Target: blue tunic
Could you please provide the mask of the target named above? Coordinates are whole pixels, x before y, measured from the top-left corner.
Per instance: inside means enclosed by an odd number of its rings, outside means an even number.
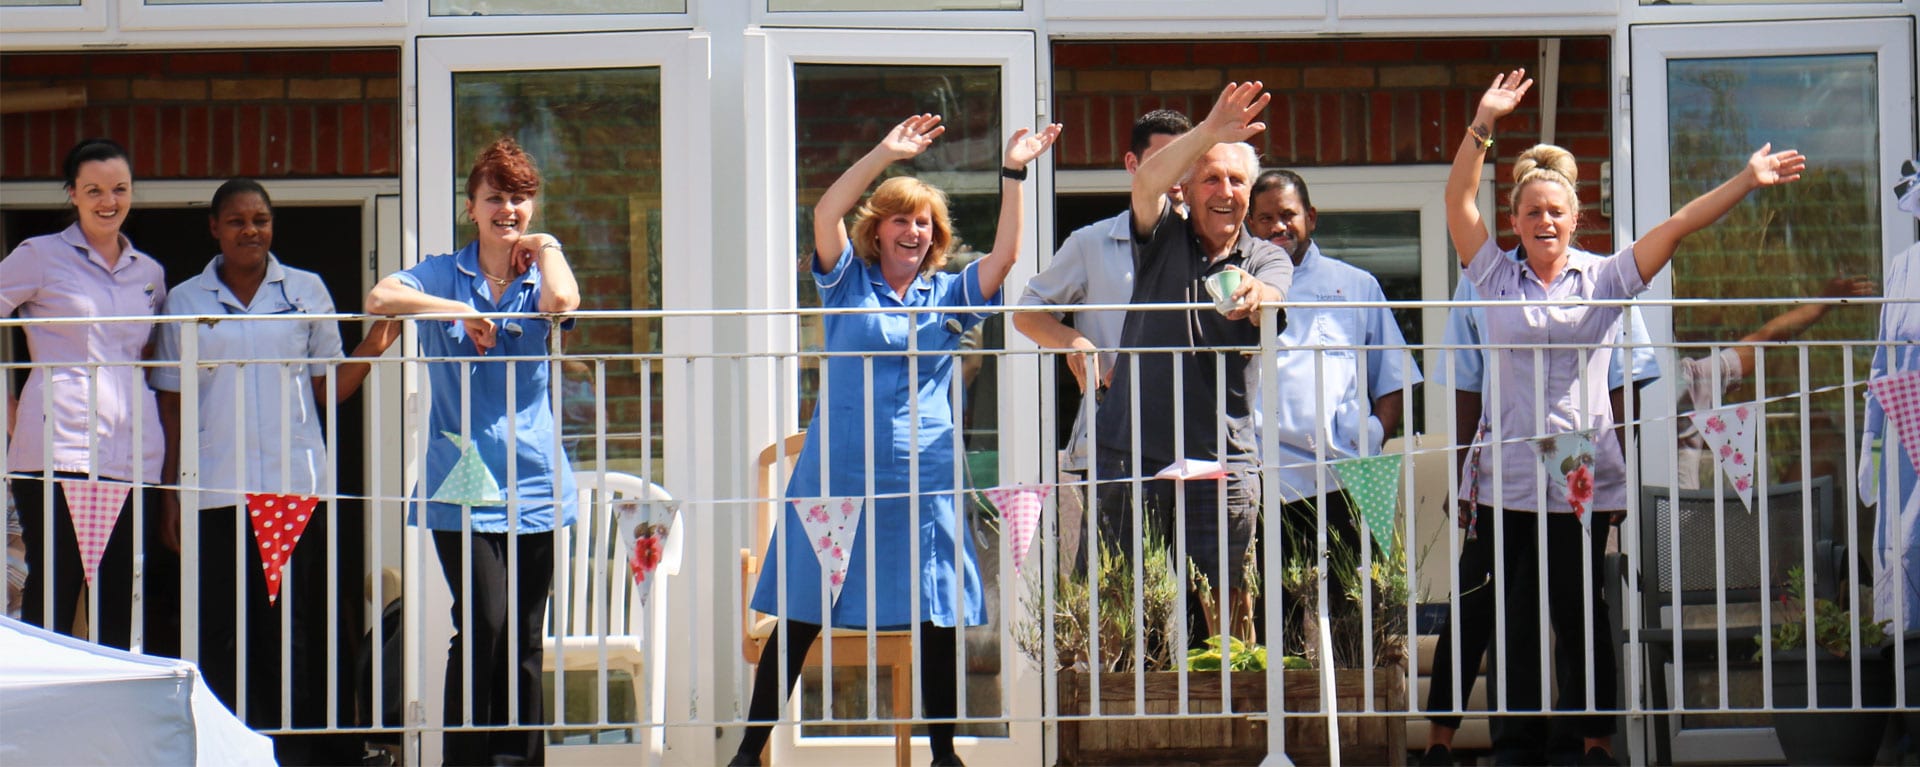
[[[1902,443],[1901,450],[1878,455],[1863,449],[1859,464],[1859,492],[1863,503],[1878,505],[1874,533],[1874,618],[1888,620],[1899,619],[1892,628],[1897,632],[1920,629],[1920,494],[1914,491],[1920,480],[1908,455],[1920,447]],[[1892,257],[1885,266],[1884,294],[1889,298],[1908,300],[1883,304],[1879,329],[1869,380],[1920,369],[1920,327],[1920,305],[1909,302],[1920,297],[1920,244]],[[1887,421],[1883,403],[1868,393],[1864,443],[1870,445],[1877,436],[1891,446],[1899,437]]]
[[[947,313],[901,314],[831,314],[823,320],[827,352],[873,352],[871,396],[862,356],[828,357],[819,402],[784,497],[799,500],[825,496],[865,498],[868,493],[866,411],[872,408],[873,493],[864,506],[842,595],[830,612],[833,627],[867,628],[867,591],[874,589],[875,629],[904,629],[917,621],[944,626],[985,624],[983,592],[970,536],[961,533],[956,557],[955,487],[954,422],[950,385],[962,336],[981,321],[984,315]],[[863,262],[848,247],[830,272],[812,271],[826,308],[949,307],[998,305],[998,296],[982,296],[976,261],[957,274],[922,275],[900,297],[884,282],[880,270]],[[767,552],[752,601],[755,610],[810,623],[822,623],[822,571],[793,503],[788,502]],[[918,520],[908,502],[910,457],[919,454]],[[909,381],[908,329],[917,336],[917,380]],[[779,577],[785,579],[785,610],[780,609]],[[912,419],[915,397],[918,410],[917,433]],[[916,577],[920,594],[917,606],[912,593]],[[868,562],[868,537],[872,537],[872,567]],[[823,462],[828,486],[822,490]],[[912,560],[917,537],[918,562]]]

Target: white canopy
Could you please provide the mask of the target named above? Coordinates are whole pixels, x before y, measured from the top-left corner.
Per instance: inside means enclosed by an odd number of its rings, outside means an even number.
[[[271,740],[248,729],[223,706],[201,679],[197,667],[185,661],[147,656],[95,645],[0,616],[0,765],[274,765]]]

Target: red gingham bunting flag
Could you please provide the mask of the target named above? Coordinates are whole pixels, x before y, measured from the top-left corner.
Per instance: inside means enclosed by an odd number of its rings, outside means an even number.
[[[1868,385],[1871,392],[1880,402],[1889,420],[1894,423],[1901,444],[1916,469],[1920,469],[1920,371],[1909,371],[1872,380]]]
[[[1020,485],[1008,487],[995,487],[982,492],[1000,513],[1003,525],[1003,534],[1007,542],[1016,574],[1021,573],[1040,519],[1044,501],[1051,488],[1046,485]]]
[[[282,572],[306,527],[319,500],[315,497],[278,494],[251,494],[247,494],[248,512],[261,557],[270,603],[276,603],[281,589]]]
[[[60,481],[76,535],[86,580],[91,584],[96,574],[106,546],[131,488],[127,483],[73,479]]]
[[[863,499],[858,497],[824,497],[815,499],[797,499],[792,502],[830,586],[831,603],[837,604],[845,583],[846,573],[852,560],[852,544],[859,526]]]

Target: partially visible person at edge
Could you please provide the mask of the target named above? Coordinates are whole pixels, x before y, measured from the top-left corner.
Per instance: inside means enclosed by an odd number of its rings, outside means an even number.
[[[1050,263],[1027,283],[1019,303],[1023,306],[1120,305],[1130,301],[1134,275],[1130,211],[1125,211],[1074,231],[1054,253]],[[1010,317],[1014,328],[1043,348],[1076,351],[1062,355],[1080,392],[1097,400],[1110,384],[1125,311],[1071,312],[1020,312]],[[1088,463],[1088,433],[1091,427],[1084,404],[1074,412],[1071,435],[1058,457],[1060,554],[1063,562],[1080,562],[1078,544],[1084,533],[1085,480]],[[1134,123],[1123,164],[1130,176],[1147,159],[1193,127],[1189,118],[1174,110],[1158,109],[1140,116]],[[1170,199],[1179,202],[1179,189],[1169,190]]]
[[[1246,588],[1244,560],[1251,542],[1258,507],[1257,450],[1250,400],[1262,368],[1240,351],[1192,351],[1258,345],[1259,305],[1284,301],[1292,281],[1292,265],[1283,251],[1245,231],[1251,185],[1259,171],[1257,153],[1246,141],[1267,128],[1255,119],[1271,99],[1258,82],[1227,84],[1204,120],[1141,164],[1132,180],[1130,204],[1135,282],[1121,337],[1121,347],[1170,351],[1128,353],[1118,359],[1108,393],[1096,413],[1096,468],[1100,545],[1130,556],[1135,538],[1132,496],[1136,478],[1145,477],[1139,488],[1148,533],[1173,545],[1179,540],[1175,525],[1184,527],[1184,557],[1211,585],[1211,593],[1192,595],[1189,604],[1231,605],[1232,610],[1201,611],[1205,631],[1190,624],[1185,638],[1190,646],[1251,620],[1246,601],[1235,597]],[[1238,288],[1220,302],[1230,310],[1155,310],[1154,304],[1212,303],[1205,281],[1224,272],[1237,272]],[[1151,478],[1177,461],[1216,461],[1226,472],[1224,478],[1184,481]],[[1165,193],[1178,183],[1190,212],[1184,218]],[[1139,404],[1139,452],[1135,455],[1133,410]],[[1174,402],[1175,380],[1180,382],[1183,399]]]
[[[1256,415],[1277,418],[1280,498],[1265,499],[1282,513],[1281,569],[1268,571],[1259,547],[1255,548],[1265,583],[1278,584],[1289,563],[1299,557],[1335,563],[1320,570],[1328,574],[1329,615],[1358,630],[1358,604],[1345,595],[1358,592],[1355,569],[1370,543],[1362,534],[1339,475],[1324,466],[1329,462],[1380,454],[1385,440],[1399,429],[1407,391],[1422,381],[1421,371],[1405,348],[1404,338],[1390,308],[1313,308],[1294,306],[1288,309],[1288,324],[1279,337],[1274,369],[1279,377],[1280,401],[1273,407],[1255,407]],[[1384,292],[1373,274],[1323,253],[1313,238],[1318,218],[1306,180],[1291,170],[1267,170],[1253,183],[1248,223],[1251,234],[1285,250],[1294,268],[1290,295],[1297,302],[1385,302]],[[1304,647],[1306,606],[1317,602],[1317,589],[1311,594],[1287,594],[1283,635],[1289,648]],[[1320,554],[1317,532],[1325,525],[1326,559]],[[1255,604],[1255,631],[1260,630],[1265,604]],[[1337,658],[1343,664],[1364,662],[1358,658]]]
[[[195,329],[200,359],[261,362],[198,368],[198,417],[199,617],[197,658],[210,688],[254,729],[282,728],[282,620],[270,593],[246,496],[255,493],[323,497],[334,491],[322,432],[329,367],[344,351],[337,321],[296,318],[335,313],[335,304],[318,274],[284,265],[273,253],[274,213],[270,195],[257,181],[241,178],[222,183],[209,204],[208,226],[220,249],[204,270],[175,287],[165,304],[166,315],[280,317],[284,320],[161,325],[155,360],[179,362],[183,327]],[[349,673],[353,665],[328,659],[327,636],[334,621],[326,595],[328,506],[317,504],[281,575],[278,598],[291,604],[289,672],[293,727],[325,727],[328,679]],[[358,737],[280,735],[274,741],[279,764],[341,764],[362,758]],[[182,368],[159,365],[149,377],[157,392],[168,445],[163,475],[168,485],[179,484]],[[353,351],[353,358],[380,356],[398,336],[399,322],[382,320]],[[174,552],[180,547],[180,495],[171,489],[163,494],[161,533]],[[342,364],[334,375],[334,402],[344,401],[359,389],[370,365]],[[246,700],[239,699],[240,678],[246,678]]]
[[[543,318],[488,319],[483,313],[565,313],[579,308],[579,289],[562,245],[554,236],[532,231],[542,179],[532,160],[512,138],[500,138],[481,151],[466,182],[465,216],[477,226],[477,238],[456,253],[428,257],[415,266],[384,278],[367,297],[367,310],[376,315],[451,314],[463,319],[423,321],[419,333],[422,356],[438,360],[427,365],[431,389],[424,489],[430,494],[443,485],[463,451],[443,431],[467,437],[512,505],[466,506],[429,500],[416,501],[411,520],[432,530],[435,551],[452,594],[455,631],[448,653],[443,716],[449,727],[442,738],[444,765],[544,763],[546,709],[542,687],[542,623],[550,596],[556,531],[574,520],[577,489],[568,457],[555,447],[556,418],[549,393],[557,363],[550,358],[551,335],[572,325]],[[517,721],[508,720],[515,702],[508,699],[510,675],[517,675]],[[471,651],[473,677],[463,674],[463,656]],[[474,729],[459,727],[469,702]],[[484,730],[487,725],[510,725],[529,729]],[[539,361],[506,361],[500,357],[547,358]],[[466,583],[462,568],[471,565],[472,583]],[[470,604],[471,625],[461,619]]]
[[[1570,248],[1579,214],[1574,157],[1559,147],[1540,145],[1520,154],[1508,211],[1520,245],[1504,252],[1489,234],[1474,198],[1498,120],[1514,110],[1532,83],[1518,69],[1494,78],[1462,140],[1445,189],[1448,229],[1465,274],[1485,299],[1512,303],[1488,308],[1485,330],[1496,364],[1490,382],[1538,382],[1548,401],[1538,403],[1533,386],[1500,386],[1500,433],[1484,427],[1462,485],[1474,504],[1468,516],[1480,537],[1502,541],[1507,578],[1499,584],[1507,610],[1503,677],[1508,711],[1542,711],[1540,667],[1544,628],[1537,614],[1541,588],[1547,589],[1558,665],[1591,670],[1591,679],[1613,680],[1616,663],[1611,645],[1599,644],[1588,658],[1583,638],[1609,626],[1600,572],[1606,536],[1588,534],[1582,515],[1589,510],[1625,509],[1625,483],[1595,483],[1595,476],[1624,476],[1622,454],[1605,388],[1610,355],[1598,347],[1618,334],[1619,305],[1530,310],[1532,303],[1570,299],[1615,300],[1637,296],[1671,259],[1680,240],[1718,219],[1754,189],[1797,180],[1806,163],[1796,150],[1773,153],[1769,144],[1753,154],[1740,174],[1689,203],[1615,255],[1598,258]],[[1562,478],[1556,467],[1546,489],[1535,485],[1535,438],[1592,430],[1595,464],[1577,466]],[[1540,763],[1546,758],[1551,722],[1541,717],[1511,717],[1497,724],[1494,748],[1498,763]],[[1613,716],[1598,714],[1568,717],[1566,721],[1584,740],[1583,764],[1617,764],[1612,754]],[[1585,710],[1588,692],[1584,673],[1558,689],[1558,710]],[[1597,684],[1592,693],[1598,712],[1619,708],[1613,684]],[[1532,564],[1544,560],[1548,570],[1545,584]],[[1546,549],[1539,549],[1535,537],[1546,524]],[[1503,466],[1501,485],[1494,484],[1494,462]],[[1538,352],[1551,336],[1556,347]]]
[[[755,668],[746,733],[729,765],[759,766],[785,691],[793,689],[824,624],[853,629],[906,630],[918,623],[920,683],[933,765],[961,765],[953,744],[957,699],[955,672],[959,627],[986,623],[981,580],[967,527],[954,511],[954,416],[949,386],[958,373],[954,352],[985,315],[970,313],[831,313],[824,318],[825,351],[873,354],[827,358],[819,401],[785,492],[781,519],[767,547],[751,603],[755,611],[781,616]],[[1024,182],[1031,162],[1050,149],[1062,130],[1058,124],[1013,132],[1002,155],[1001,206],[991,251],[956,273],[942,271],[955,242],[945,192],[911,176],[890,177],[861,205],[862,193],[892,164],[919,156],[946,130],[936,114],[909,116],[837,178],[815,205],[812,272],[825,307],[883,308],[976,307],[997,305],[1005,278],[1019,258],[1025,225]],[[824,614],[823,571],[796,502],[820,497],[866,497],[870,481],[876,497],[863,498],[839,597]],[[917,489],[907,467],[916,453],[919,470]],[[910,333],[918,351],[932,355],[907,357]],[[879,451],[868,474],[867,446]],[[845,218],[859,208],[851,230]]]
[[[103,644],[127,649],[132,644],[136,513],[142,516],[142,650],[150,654],[177,655],[179,614],[177,558],[160,543],[159,492],[164,446],[157,402],[135,363],[147,358],[156,315],[168,294],[163,267],[136,247],[121,231],[133,207],[133,178],[128,151],[111,139],[91,138],[74,145],[63,160],[64,188],[77,220],[60,233],[27,238],[0,263],[0,317],[17,313],[22,319],[101,318],[93,323],[33,323],[24,326],[32,366],[17,405],[9,399],[8,450],[9,482],[21,515],[28,570],[22,609],[24,620],[71,636],[85,576],[69,498],[84,480],[134,484],[118,510],[90,590],[99,610],[88,614],[91,630]],[[43,428],[51,428],[51,442],[43,442]]]
[[[1920,479],[1907,455],[1886,455],[1876,444],[1885,439],[1899,438],[1902,453],[1915,454],[1920,448],[1888,428],[1885,404],[1869,393],[1859,472],[1859,493],[1863,502],[1878,506],[1874,529],[1873,580],[1874,615],[1879,619],[1894,620],[1893,632],[1920,629],[1920,494],[1914,491]],[[1920,370],[1920,333],[1920,271],[1920,243],[1890,257],[1886,269],[1886,297],[1903,300],[1882,305],[1877,346],[1873,357],[1870,380]],[[1905,161],[1893,191],[1899,209],[1920,218],[1920,174],[1913,159]]]

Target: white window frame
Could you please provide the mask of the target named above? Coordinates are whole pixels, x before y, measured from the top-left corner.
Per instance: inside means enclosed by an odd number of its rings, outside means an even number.
[[[424,254],[452,253],[460,243],[449,225],[457,220],[459,191],[447,183],[455,177],[452,76],[457,72],[509,72],[657,67],[661,70],[661,113],[674,118],[661,120],[661,152],[662,310],[707,310],[713,282],[710,259],[663,257],[667,254],[709,253],[713,243],[708,173],[713,150],[707,75],[710,41],[705,34],[677,31],[539,35],[424,38],[414,47],[417,61],[414,149],[402,165],[403,185],[410,193],[413,249],[405,253],[403,267],[418,263]],[[670,630],[665,621],[651,621],[646,679],[652,716],[669,717],[670,701],[700,700],[713,687],[714,663],[728,661],[710,650],[726,643],[711,632],[731,624],[731,616],[702,615]],[[681,497],[712,497],[714,466],[700,458],[697,427],[716,422],[719,408],[732,406],[696,394],[686,366],[668,365],[662,373],[667,416],[658,425],[664,437],[665,486]],[[670,356],[698,357],[715,349],[711,320],[699,317],[671,317],[664,319],[662,352]],[[704,729],[683,727],[652,727],[638,746],[657,762],[667,750],[696,755],[712,752],[713,740]],[[670,578],[668,600],[681,605],[728,604],[714,577]],[[443,642],[410,640],[408,650],[422,674],[440,675]],[[408,578],[422,578],[445,599],[444,585],[420,561],[426,554],[417,536],[409,534]],[[692,515],[683,534],[708,541],[714,524],[710,515]],[[442,603],[426,612],[428,630],[451,631]],[[436,722],[441,697],[434,692],[414,697]],[[429,757],[439,752],[436,738],[421,744]],[[439,688],[409,679],[409,692]],[[731,572],[731,563],[714,563],[713,573]],[[419,625],[409,605],[409,626]],[[695,659],[686,663],[668,663],[669,658]]]
[[[746,277],[749,309],[794,309],[797,273],[790,254],[802,252],[798,234],[797,164],[795,148],[794,68],[804,64],[857,64],[881,66],[996,66],[1002,69],[1001,110],[1003,128],[1030,127],[1046,118],[1034,75],[1038,38],[1034,32],[879,30],[752,29],[747,32],[747,180],[746,239],[750,262]],[[1010,718],[1007,738],[958,737],[955,746],[970,763],[1039,763],[1045,738],[1040,725],[1041,677],[1018,652],[1009,623],[1020,610],[1019,585],[1003,590],[1000,626],[1004,703]],[[748,374],[750,391],[798,392],[797,365],[790,355],[798,348],[797,323],[791,316],[752,317],[748,331],[749,349],[759,355]],[[892,738],[799,738],[795,727],[781,726],[774,731],[773,760],[785,765],[829,765],[879,763],[893,750]],[[1011,419],[1000,422],[1000,469],[1003,482],[1038,481],[1039,427],[1029,419]],[[1000,412],[1037,412],[1039,368],[1034,355],[1009,355],[1000,360]],[[748,445],[763,445],[800,427],[795,408],[757,396],[746,403]],[[1027,196],[1027,221],[1039,221],[1040,200],[1050,197],[1051,153],[1031,166],[1037,181]],[[1013,295],[1035,271],[1032,257],[1017,262],[1001,291]],[[1005,584],[1025,583],[1013,574],[1010,558],[1002,558],[1001,573],[982,575]],[[1030,225],[1022,243],[1026,253],[1038,253],[1039,227]],[[1009,333],[1008,348],[1018,349],[1017,333]]]
[[[1420,216],[1421,301],[1445,301],[1451,298],[1456,268],[1448,267],[1448,244],[1444,206],[1444,190],[1450,166],[1444,164],[1296,168],[1309,185],[1317,211],[1331,212],[1417,211]],[[1122,169],[1063,171],[1055,175],[1056,194],[1123,194],[1129,190],[1131,175]],[[1446,329],[1448,310],[1441,307],[1423,308],[1421,322],[1426,344],[1438,344]],[[1492,165],[1485,167],[1476,200],[1485,221],[1495,221],[1494,180]],[[1428,393],[1423,414],[1430,431],[1449,422],[1450,399]],[[1426,351],[1420,362],[1425,377],[1431,380],[1444,361],[1437,351]]]
[[[289,0],[284,2],[231,0],[214,0],[189,4],[149,4],[143,0],[87,0],[115,3],[119,29],[127,30],[242,30],[268,28],[305,29],[320,27],[363,27],[400,26],[406,24],[408,0],[367,0],[363,2]]]
[[[1171,18],[1182,19],[1234,20],[1250,33],[1254,29],[1245,23],[1250,20],[1295,19],[1325,20],[1328,8],[1326,0],[1204,0],[1180,3],[1177,7],[1163,0],[1026,0],[1031,3],[1044,5],[1047,18],[1058,20],[1122,20],[1165,21]]]
[[[1578,16],[1614,16],[1618,11],[1618,0],[1559,0],[1529,5],[1522,10],[1506,0],[1450,0],[1444,3],[1436,3],[1429,0],[1335,0],[1336,14],[1343,19],[1377,18],[1464,17],[1492,17],[1512,20],[1520,12],[1529,17]]]
[[[94,32],[106,29],[108,16],[107,7],[110,0],[82,0],[77,5],[55,6],[0,6],[0,29],[6,29],[10,35],[28,32]]]

